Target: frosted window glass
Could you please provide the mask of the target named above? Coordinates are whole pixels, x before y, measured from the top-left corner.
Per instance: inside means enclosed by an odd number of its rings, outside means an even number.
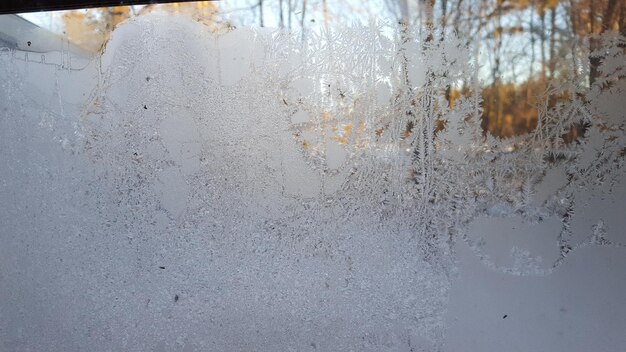
[[[625,38],[610,30],[592,38],[599,62],[594,83],[575,69],[547,82],[534,101],[537,115],[525,133],[489,132],[485,111],[498,106],[485,96],[482,53],[473,37],[407,25],[357,25],[301,34],[247,26],[216,34],[189,17],[152,13],[126,21],[115,30],[101,53],[92,57],[69,45],[37,52],[21,45],[0,44],[0,350],[15,351],[591,351],[626,350],[626,219],[624,106],[626,87]],[[584,133],[568,137],[575,125],[584,126]]]

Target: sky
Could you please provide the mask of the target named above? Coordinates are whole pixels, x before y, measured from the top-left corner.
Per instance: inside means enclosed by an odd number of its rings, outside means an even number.
[[[366,24],[370,17],[385,20],[391,19],[391,15],[385,2],[381,1],[370,1],[365,7],[361,2],[352,0],[344,1],[328,1],[328,8],[331,21],[341,20],[345,22]],[[220,9],[220,13],[225,17],[240,25],[258,25],[258,15],[257,0],[232,0],[230,1],[218,1],[214,2]],[[41,27],[62,35],[63,27],[61,19],[64,13],[69,11],[50,11],[44,12],[21,13],[20,16]],[[308,1],[305,16],[307,26],[323,23],[322,1],[316,1]],[[266,1],[264,3],[264,26],[269,27],[279,27],[278,7],[280,3],[276,0]],[[299,26],[302,14],[302,2],[297,0],[293,3],[292,27]],[[283,6],[285,17],[287,23],[287,1],[285,0]],[[135,11],[139,11],[144,5],[131,6]]]
[[[389,6],[394,2],[389,0],[369,1],[366,6],[358,0],[327,1],[330,23],[340,22],[347,25],[358,24],[367,25],[371,19],[391,23],[395,22],[395,16]],[[522,35],[509,36],[505,39],[502,57],[502,73],[501,78],[506,81],[524,81],[531,73],[530,68],[531,48],[527,27]],[[258,0],[233,0],[214,2],[220,9],[219,16],[235,25],[246,26],[259,26]],[[63,36],[62,15],[68,11],[54,11],[50,12],[26,13],[19,15],[43,28]],[[306,31],[317,31],[323,28],[324,19],[323,14],[323,2],[319,0],[308,0],[305,16]],[[494,62],[493,49],[490,40],[477,40],[481,46],[480,65],[481,69],[479,76],[485,81],[491,81],[491,68]],[[279,27],[278,9],[281,3],[277,0],[265,0],[263,22],[266,27]],[[302,0],[293,0],[292,23],[292,30],[301,31]],[[530,15],[530,10],[503,18],[505,25],[508,21],[512,27],[518,23],[526,24]],[[538,38],[534,45],[535,58],[536,62],[533,66],[533,72],[539,72],[540,44]],[[287,0],[282,0],[285,26],[288,20]],[[137,5],[132,7],[135,12],[139,11],[144,5]],[[489,35],[485,32],[480,35]]]

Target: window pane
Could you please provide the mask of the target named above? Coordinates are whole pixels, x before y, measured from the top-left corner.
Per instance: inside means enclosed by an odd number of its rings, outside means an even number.
[[[86,9],[0,16],[0,298],[0,350],[14,351],[205,351],[209,350],[442,351],[616,351],[626,349],[626,273],[625,200],[626,5],[616,1],[388,1],[373,3],[283,0],[208,2]]]

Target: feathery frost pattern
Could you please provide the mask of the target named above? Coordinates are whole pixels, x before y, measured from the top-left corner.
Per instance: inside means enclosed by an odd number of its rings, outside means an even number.
[[[620,216],[598,210],[623,206],[626,199],[624,113],[626,86],[625,38],[609,32],[599,37],[600,76],[591,86],[579,75],[552,82],[538,99],[538,126],[530,133],[508,138],[493,137],[481,129],[482,102],[474,43],[451,33],[425,33],[373,24],[367,27],[337,28],[304,37],[279,31],[239,29],[218,36],[189,19],[151,14],[129,21],[114,32],[102,55],[92,60],[67,60],[69,52],[47,53],[44,60],[24,52],[0,49],[0,179],[1,213],[0,296],[9,302],[0,311],[20,327],[15,330],[0,322],[0,339],[22,349],[45,350],[212,350],[301,350],[305,349],[377,351],[408,347],[422,351],[442,351],[446,329],[444,315],[455,270],[455,244],[467,244],[487,267],[516,275],[550,275],[567,261],[569,255],[584,246],[625,247],[617,232],[624,224]],[[490,257],[482,232],[494,226],[496,232],[511,225],[551,236],[557,253],[551,260],[518,246],[511,249],[512,265],[503,265]],[[585,135],[570,142],[564,137],[573,125],[585,125]],[[19,310],[25,300],[43,309],[36,317]],[[458,98],[450,99],[450,88],[464,86]],[[55,316],[64,316],[61,326],[51,322]],[[31,280],[19,279],[30,271]]]

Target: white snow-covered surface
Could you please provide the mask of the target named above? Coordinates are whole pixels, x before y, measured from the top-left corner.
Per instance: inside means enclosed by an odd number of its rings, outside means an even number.
[[[617,153],[623,146],[623,133],[612,139],[598,131],[570,153],[574,167],[542,163],[547,137],[526,136],[535,143],[517,153],[498,153],[508,141],[479,142],[478,98],[459,101],[455,108],[443,108],[441,87],[462,77],[471,80],[471,60],[456,60],[453,66],[434,58],[464,56],[470,51],[453,38],[422,51],[382,36],[375,28],[342,29],[335,37],[312,37],[304,46],[297,35],[240,28],[218,38],[189,18],[152,14],[131,20],[116,30],[102,55],[92,60],[68,59],[69,52],[45,54],[61,60],[35,60],[19,50],[0,50],[0,351],[531,351],[615,351],[626,349],[626,255],[624,227],[624,173]],[[447,118],[450,127],[435,137],[432,133],[435,118]],[[399,138],[408,120],[416,122],[413,136]],[[410,82],[401,81],[403,60],[408,60]],[[418,103],[402,89],[408,85],[420,96]],[[547,122],[542,136],[561,131]],[[423,88],[426,72],[438,78]],[[599,184],[589,169],[602,174],[605,182]],[[597,152],[604,158],[584,157]]]

